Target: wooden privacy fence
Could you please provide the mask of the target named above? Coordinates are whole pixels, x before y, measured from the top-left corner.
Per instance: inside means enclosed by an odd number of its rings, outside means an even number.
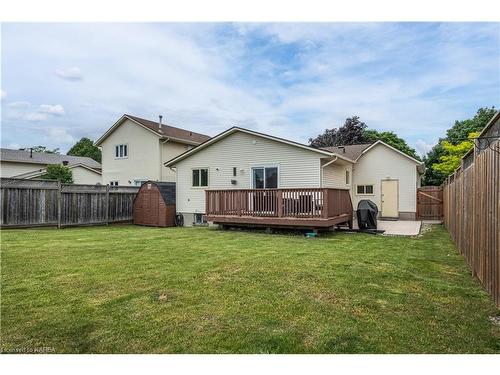
[[[56,181],[38,180],[26,180],[6,178],[0,178],[0,203],[1,209],[0,226],[5,227],[62,226],[101,224],[129,221],[133,219],[133,201],[139,187],[118,186],[62,184]]]
[[[442,220],[443,216],[443,191],[442,187],[438,186],[425,186],[417,189],[417,220]]]
[[[472,271],[473,275],[477,276],[483,286],[492,296],[497,306],[500,307],[500,222],[499,218],[500,208],[500,142],[496,141],[491,149],[487,149],[475,156],[473,163],[465,169],[460,168],[446,180],[443,186],[444,210],[444,222],[462,256],[464,256]]]

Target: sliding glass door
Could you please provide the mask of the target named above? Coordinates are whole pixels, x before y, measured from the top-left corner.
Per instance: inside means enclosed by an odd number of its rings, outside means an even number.
[[[260,167],[252,168],[252,181],[254,189],[271,189],[278,188],[278,167],[274,166],[275,167]]]

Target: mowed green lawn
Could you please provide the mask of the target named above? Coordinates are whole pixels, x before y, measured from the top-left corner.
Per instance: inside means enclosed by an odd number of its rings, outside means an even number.
[[[309,239],[296,235],[281,235],[202,228],[170,228],[162,229],[132,226],[112,226],[68,229],[3,230],[1,234],[1,344],[3,352],[24,351],[42,348],[61,353],[423,353],[500,352],[500,328],[491,324],[487,317],[498,314],[489,297],[472,277],[443,227],[437,226],[417,238],[390,237],[340,233]]]

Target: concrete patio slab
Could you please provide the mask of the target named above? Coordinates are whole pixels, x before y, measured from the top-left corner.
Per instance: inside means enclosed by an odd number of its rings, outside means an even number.
[[[419,234],[421,226],[421,221],[415,221],[397,220],[393,221],[389,220],[377,220],[377,229],[385,231],[384,235],[414,236]],[[356,229],[358,229],[357,222],[355,219],[353,226]]]

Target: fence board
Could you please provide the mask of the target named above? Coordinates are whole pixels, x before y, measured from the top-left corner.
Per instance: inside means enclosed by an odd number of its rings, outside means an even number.
[[[443,216],[443,192],[442,187],[438,186],[428,186],[424,187],[417,188],[417,220],[441,220]]]
[[[61,226],[103,224],[129,221],[133,220],[133,202],[139,187],[113,187],[97,185],[60,184],[56,181],[36,180],[26,180],[6,178],[0,178],[0,201],[1,210],[0,223],[2,227]]]
[[[473,275],[477,277],[485,289],[493,298],[497,306],[500,307],[500,221],[499,217],[500,209],[500,141],[496,141],[492,146],[492,149],[487,149],[475,156],[474,162],[464,170],[460,169],[447,179],[443,186],[444,223],[457,247],[466,260],[470,267]]]

